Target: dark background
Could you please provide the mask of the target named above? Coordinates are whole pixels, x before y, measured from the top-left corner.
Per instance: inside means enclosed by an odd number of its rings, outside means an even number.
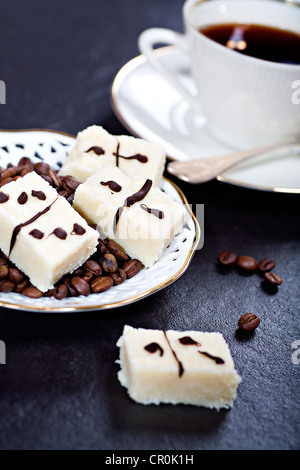
[[[171,286],[137,303],[119,309],[78,314],[37,314],[0,308],[0,339],[6,343],[7,364],[0,367],[0,449],[6,449],[201,450],[299,449],[299,380],[300,364],[292,363],[293,341],[300,339],[299,322],[299,280],[300,266],[299,195],[279,194],[245,189],[215,181],[198,186],[192,186],[173,180],[182,188],[190,203],[205,205],[204,247],[196,252],[188,271]],[[110,102],[110,87],[116,73],[129,60],[138,55],[137,38],[140,32],[148,27],[161,26],[182,31],[181,0],[99,0],[21,1],[1,2],[0,29],[0,79],[6,82],[6,105],[0,106],[0,129],[49,128],[74,134],[91,124],[100,124],[112,133],[128,133],[114,115]],[[142,406],[131,401],[117,379],[117,341],[126,323],[135,327],[165,329],[193,329],[222,332],[230,347],[237,369],[243,380],[232,410],[217,411],[188,406]],[[223,270],[218,266],[217,255],[223,248],[260,258],[267,256],[276,261],[276,271],[284,280],[276,292],[267,291],[259,274],[245,275],[235,269]],[[240,316],[251,311],[261,318],[261,324],[251,337],[246,338],[237,332],[237,322]]]

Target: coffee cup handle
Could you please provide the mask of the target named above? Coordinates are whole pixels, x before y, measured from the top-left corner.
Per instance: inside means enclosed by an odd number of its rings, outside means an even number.
[[[147,59],[151,65],[175,87],[180,94],[194,106],[196,105],[196,96],[193,96],[178,79],[175,73],[159,59],[158,55],[155,52],[154,46],[157,44],[162,44],[175,45],[183,52],[187,54],[188,52],[187,47],[187,43],[185,35],[166,28],[150,28],[141,33],[138,39],[138,46],[140,51]]]

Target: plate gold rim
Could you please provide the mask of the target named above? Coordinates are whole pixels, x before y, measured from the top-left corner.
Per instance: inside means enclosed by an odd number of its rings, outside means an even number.
[[[137,137],[144,138],[138,134],[126,120],[119,108],[117,102],[117,98],[123,79],[138,66],[147,62],[146,57],[142,54],[141,54],[133,58],[123,65],[117,73],[112,83],[110,93],[110,99],[112,107],[118,119],[131,133]],[[300,188],[289,188],[277,186],[273,186],[257,185],[248,183],[228,177],[225,172],[216,177],[216,180],[221,182],[249,189],[271,192],[294,194],[300,194]],[[163,46],[158,48],[154,51],[158,56],[162,56],[178,52],[178,48],[172,44],[168,46]],[[169,155],[166,157],[172,161],[177,161],[177,159]]]
[[[159,291],[171,284],[181,277],[187,269],[194,255],[200,240],[201,230],[198,222],[188,203],[187,199],[182,190],[177,185],[167,178],[163,177],[163,179],[173,186],[181,199],[193,221],[195,228],[195,236],[187,257],[183,265],[179,271],[165,281],[156,286],[128,299],[111,303],[101,305],[64,307],[42,307],[26,305],[14,303],[14,304],[0,300],[0,307],[33,312],[45,312],[70,313],[78,311],[84,311],[103,310],[121,307],[133,303]],[[32,132],[46,132],[63,135],[75,139],[74,135],[62,131],[58,131],[50,129],[44,129],[35,128],[31,129],[9,130],[0,129],[0,133],[5,133],[9,132],[13,133]]]

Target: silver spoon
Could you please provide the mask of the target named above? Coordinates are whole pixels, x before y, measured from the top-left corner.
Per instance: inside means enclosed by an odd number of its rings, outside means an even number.
[[[251,149],[234,153],[199,159],[191,160],[184,162],[174,161],[168,164],[167,171],[171,174],[184,181],[194,184],[204,183],[215,178],[226,170],[246,160],[256,157],[273,150],[293,145],[300,145],[300,140],[294,140],[292,141],[285,141],[270,145],[266,145]]]

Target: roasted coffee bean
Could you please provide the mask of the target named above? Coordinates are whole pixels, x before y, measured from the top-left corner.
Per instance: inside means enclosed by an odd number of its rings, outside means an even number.
[[[90,282],[94,277],[93,273],[92,272],[86,271],[82,277],[82,280],[83,278],[86,282],[90,283]]]
[[[47,175],[47,173],[50,169],[50,167],[47,163],[43,162],[39,162],[33,165],[35,166],[33,167],[37,174],[38,173],[40,175]]]
[[[126,274],[124,270],[120,268],[119,269],[119,270],[113,273],[110,273],[109,275],[113,280],[115,285],[119,285],[125,281],[126,279]]]
[[[264,274],[264,278],[268,284],[275,286],[281,285],[282,281],[282,278],[277,274],[273,272],[265,272]]]
[[[61,284],[61,285],[55,287],[55,288],[52,293],[52,294],[57,300],[61,300],[68,296],[68,288],[65,284]]]
[[[2,280],[8,277],[9,271],[8,267],[4,264],[0,264],[0,280]]]
[[[235,253],[228,250],[225,250],[220,253],[219,252],[218,258],[219,262],[223,265],[231,265],[235,264],[237,260],[237,256]]]
[[[16,268],[9,268],[9,277],[8,275],[9,280],[14,281],[12,282],[18,283],[22,281],[24,277],[24,275]]]
[[[18,174],[18,167],[11,167],[6,169],[1,172],[1,178],[3,179],[9,177],[13,178],[15,176]]]
[[[17,283],[14,289],[15,292],[18,293],[22,293],[22,292],[28,284],[28,281],[25,279],[21,281],[22,282]]]
[[[9,183],[13,181],[14,180],[10,177],[6,177],[6,178],[0,180],[0,187],[4,186],[4,185]]]
[[[77,291],[79,295],[88,296],[90,293],[90,286],[87,281],[86,281],[82,278],[78,276],[75,276],[71,278],[71,284],[76,291]]]
[[[109,273],[115,272],[118,268],[118,265],[115,256],[110,253],[106,254],[100,258],[99,262],[103,270]]]
[[[271,271],[275,266],[275,262],[272,260],[268,258],[264,258],[260,260],[257,266],[258,270],[262,272],[264,272]]]
[[[41,174],[40,176],[52,186],[53,184],[52,180],[49,176],[45,174]]]
[[[137,274],[141,270],[143,265],[142,264],[139,260],[135,259],[131,259],[133,260],[126,261],[124,264],[122,269],[123,269],[126,274],[127,279],[131,278]]]
[[[80,182],[71,176],[63,176],[65,177],[60,177],[61,183],[64,188],[69,191],[75,192],[75,191],[80,184]]]
[[[248,271],[253,271],[256,269],[257,265],[256,259],[251,256],[243,255],[240,256],[238,256],[237,261],[237,265],[241,268]]]
[[[43,294],[40,290],[33,286],[27,286],[29,287],[25,287],[25,289],[23,289],[22,294],[28,297],[33,298],[35,299],[40,298],[44,295]]]
[[[27,167],[23,169],[20,173],[21,176],[24,176],[32,171],[29,167]]]
[[[30,169],[31,170],[33,169],[33,165],[30,159],[31,158],[26,157],[22,157],[19,161],[18,166],[21,167],[26,167]]]
[[[0,260],[0,266],[3,265],[4,265],[8,262],[2,257],[1,257]],[[2,256],[2,254],[1,252],[1,256]]]
[[[109,240],[107,244],[107,247],[112,254],[118,259],[122,261],[124,261],[128,260],[128,256],[125,252],[123,248],[116,242],[113,240]]]
[[[12,292],[15,287],[15,283],[13,281],[7,280],[1,280],[0,283],[0,292],[7,293]]]
[[[92,281],[91,286],[93,292],[96,293],[101,293],[111,288],[113,284],[113,279],[109,276],[99,276]]]
[[[99,239],[97,248],[97,252],[101,254],[105,254],[109,253],[109,251],[103,240],[101,240]]]
[[[256,329],[260,322],[260,319],[255,314],[251,313],[247,313],[243,315],[242,315],[239,320],[238,323],[239,328],[244,331],[249,332],[254,331],[252,330]]]
[[[68,295],[72,297],[75,297],[79,295],[77,291],[72,285],[69,278],[65,277],[67,278],[64,278],[63,283],[68,289]]]
[[[52,182],[52,185],[55,187],[60,187],[61,183],[60,178],[55,172],[50,169],[49,169],[47,173],[47,176],[51,178]]]
[[[90,272],[94,275],[96,276],[100,276],[102,273],[102,269],[101,267],[96,261],[92,260],[88,260],[84,263],[83,268],[83,269]]]

